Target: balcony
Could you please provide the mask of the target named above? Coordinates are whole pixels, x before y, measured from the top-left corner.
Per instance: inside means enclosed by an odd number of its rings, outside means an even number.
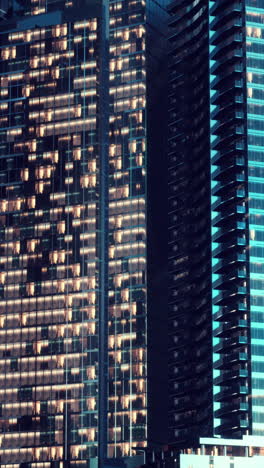
[[[243,72],[242,65],[239,63],[235,63],[232,67],[222,73],[217,75],[211,83],[211,89],[216,90],[220,90],[224,87],[226,87],[227,80],[228,81],[234,81],[240,78],[241,78],[241,73]],[[232,104],[230,107],[229,105],[230,103],[226,104],[228,105],[229,109],[232,109]]]
[[[213,251],[213,257],[216,258],[224,258],[227,254],[229,259],[230,257],[231,259],[231,255],[234,255],[234,251],[238,253],[240,250],[244,250],[246,246],[246,239],[244,238],[240,238],[236,237],[227,242],[219,244]]]
[[[237,2],[233,2],[235,3],[229,1],[226,8],[225,9],[221,8],[220,10],[217,10],[216,3],[210,10],[210,15],[214,16],[215,15],[216,15],[210,26],[212,30],[216,30],[220,28],[228,22],[233,18],[234,18],[234,20],[242,14],[242,4]],[[221,7],[222,6],[222,2],[220,2]]]
[[[248,340],[247,336],[240,335],[235,337],[229,338],[222,338],[218,344],[213,347],[214,352],[217,353],[223,353],[223,354],[230,350],[238,348],[243,348],[247,345],[248,341]]]
[[[228,66],[231,66],[240,61],[243,57],[243,50],[241,47],[237,47],[239,48],[230,51],[221,59],[217,60],[211,69],[211,74],[214,75],[220,74],[222,70]]]
[[[174,0],[169,6],[169,10],[170,12],[173,16],[171,20],[169,21],[169,25],[177,24],[177,22],[181,22],[188,19],[193,17],[198,11],[200,9],[200,5],[199,2],[195,5],[190,8],[191,7],[186,6],[186,2],[183,0]]]
[[[214,379],[214,385],[219,386],[224,386],[230,384],[230,383],[239,381],[240,384],[243,385],[243,379],[249,378],[248,377],[248,373],[247,369],[237,369],[235,370],[223,371],[219,376]]]
[[[234,318],[238,318],[243,315],[247,312],[247,306],[244,302],[239,302],[234,304],[230,304],[229,306],[225,305],[218,310],[213,316],[213,320],[216,321],[225,321],[234,320]]]
[[[231,97],[234,105],[234,95],[239,92],[242,92],[242,87],[243,83],[242,80],[241,80],[236,79],[231,81],[227,82],[225,86],[215,92],[212,97],[212,104],[215,105],[220,105],[225,108],[225,105],[230,105],[230,99]]]
[[[216,410],[215,415],[216,418],[222,418],[229,415],[236,413],[238,413],[241,415],[248,412],[249,408],[249,407],[248,403],[244,402],[238,402],[236,403],[232,401],[232,403],[222,403],[220,409]],[[244,415],[242,419],[245,419]]]
[[[230,273],[225,274],[221,275],[218,279],[213,282],[213,288],[219,290],[230,290],[232,291],[237,285],[243,286],[243,283],[247,276],[246,271],[241,269],[242,270],[232,268]]]
[[[217,229],[217,231],[213,234],[212,239],[213,242],[217,242],[217,243],[229,241],[231,237],[242,237],[244,232],[246,228],[245,222],[241,221],[238,221],[233,224],[234,223],[227,224],[223,227]]]
[[[216,427],[216,431],[215,429],[216,434],[226,434],[228,437],[228,434],[233,435],[234,431],[238,431],[238,435],[240,433],[241,435],[241,430],[245,430],[249,427],[249,423],[248,420],[242,419],[238,413],[237,418],[233,415],[231,418],[227,418],[225,422]]]
[[[231,145],[225,148],[222,148],[218,150],[212,159],[212,163],[213,165],[217,165],[221,164],[221,159],[227,158],[227,159],[232,156],[244,157],[244,153],[245,147],[244,140],[239,139],[241,140],[236,141]]]
[[[223,11],[224,8],[230,7],[230,3],[233,3],[229,0],[221,0],[220,4],[218,1],[214,0],[210,9],[210,15],[214,17],[215,16],[216,16]],[[238,3],[237,1],[233,0],[234,5],[237,5]]]
[[[222,274],[228,272],[233,268],[238,268],[239,265],[241,265],[241,270],[246,260],[246,256],[245,254],[241,254],[234,252],[233,255],[229,256],[228,258],[224,258],[218,261],[213,267],[212,272],[218,274]]]
[[[247,321],[242,319],[238,320],[235,320],[231,322],[221,323],[214,331],[214,336],[217,337],[224,337],[222,338],[228,337],[234,333],[236,331],[240,331],[241,333],[241,330],[247,329],[248,325]]]
[[[215,106],[214,110],[212,110],[211,115],[211,119],[214,120],[224,120],[230,116],[230,115],[239,118],[237,119],[243,118],[244,114],[243,113],[242,107],[242,103],[236,103],[235,101],[231,101],[227,103],[226,102],[225,106],[219,105]],[[212,89],[214,89],[213,85],[215,80],[222,80],[221,76],[217,76],[215,79],[211,84]],[[236,113],[240,113],[238,114],[236,116]],[[237,64],[236,67],[238,66]]]
[[[225,23],[219,28],[215,31],[211,39],[211,44],[216,45],[225,40],[226,36],[227,37],[235,31],[240,31],[242,27],[242,18],[238,17],[236,17],[231,24],[225,24]],[[222,3],[221,2],[220,7],[222,7]]]
[[[242,186],[245,181],[244,164],[244,158],[236,158],[235,160],[231,160],[228,164],[224,164],[224,163],[213,172],[212,177],[216,183],[212,189],[212,195],[220,197],[226,197],[227,192],[237,190]]]
[[[234,48],[242,45],[242,39],[243,37],[241,32],[240,31],[231,33],[231,29],[230,31],[230,35],[227,35],[227,37],[223,38],[223,40],[214,46],[212,51],[210,54],[210,59],[213,60],[221,60],[223,59],[223,55],[226,55],[229,51],[234,50]]]
[[[244,364],[248,359],[248,354],[243,352],[242,352],[232,351],[234,352],[229,352],[228,354],[221,357],[216,361],[214,363],[214,367],[215,369],[224,370],[234,366],[234,364]]]
[[[239,384],[233,384],[226,388],[215,394],[214,399],[216,402],[229,401],[240,396],[241,395],[246,395],[250,392],[249,391],[247,386],[243,386]]]
[[[239,220],[240,221],[244,221],[245,215],[245,210],[246,212],[245,206],[241,205],[235,205],[234,207],[234,211],[233,211],[229,213],[225,213],[223,214],[221,213],[215,217],[214,217],[212,222],[214,227],[223,227],[229,224],[230,223],[235,223]]]
[[[216,121],[211,130],[214,135],[218,135],[220,136],[230,131],[230,127],[236,125],[242,125],[240,124],[244,122],[243,121],[241,117],[242,113],[238,111],[235,111],[224,116],[226,117],[219,120],[216,120]],[[240,80],[235,80],[236,82]]]
[[[217,198],[216,200],[212,205],[212,211],[219,211],[228,212],[229,209],[234,210],[234,205],[242,204],[244,201],[245,195],[245,191],[243,186],[241,187],[235,188],[226,192],[222,196]]]
[[[242,126],[230,125],[227,131],[216,137],[212,142],[212,148],[217,151],[218,150],[222,150],[225,145],[233,145],[236,140],[240,140],[243,135],[244,137],[244,126]]]

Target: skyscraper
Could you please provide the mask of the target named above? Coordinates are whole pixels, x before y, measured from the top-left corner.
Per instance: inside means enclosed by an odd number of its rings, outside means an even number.
[[[197,428],[196,435],[235,437],[246,435],[263,435],[263,394],[264,387],[263,348],[263,195],[263,146],[264,4],[259,0],[227,1],[210,1],[176,1],[171,6],[171,40],[172,48],[170,61],[171,97],[170,173],[172,177],[171,218],[172,241],[170,250],[172,258],[170,280],[172,287],[170,311],[171,323],[174,328],[171,344],[170,439],[173,443],[183,444],[193,439],[193,428]]]
[[[155,276],[162,268],[162,248],[147,260],[147,247],[151,253],[158,226],[155,219],[164,220],[166,209],[159,213],[146,182],[158,182],[163,176],[164,163],[157,174],[157,158],[165,158],[162,130],[165,126],[164,107],[155,101],[162,85],[157,72],[161,66],[162,45],[164,41],[163,20],[166,14],[165,6],[137,1],[111,2],[30,0],[11,2],[1,26],[1,58],[0,229],[0,355],[1,377],[0,393],[1,429],[0,462],[2,467],[25,468],[102,466],[105,458],[135,455],[135,450],[164,438],[166,411],[158,421],[154,409],[156,382],[167,371],[155,349],[162,344],[161,328],[167,311],[154,303],[163,285]],[[152,150],[147,164],[147,146]],[[147,220],[147,203],[150,215]]]
[[[180,446],[195,440],[199,434],[205,436],[211,434],[213,429],[212,414],[212,330],[211,307],[211,257],[210,244],[211,230],[210,183],[210,145],[209,84],[208,1],[202,0],[197,2],[179,1],[172,3],[170,7],[171,17],[169,31],[170,56],[169,63],[169,145],[168,149],[169,179],[169,318],[169,381],[170,391],[169,404],[170,408],[169,421],[170,432],[169,439]]]
[[[214,125],[212,129],[213,138],[211,155],[213,168],[212,176],[213,216],[213,242],[212,246],[214,263],[213,302],[213,318],[218,324],[215,334],[219,342],[214,348],[219,360],[214,364],[219,373],[214,383],[220,387],[215,398],[219,405],[217,412],[220,422],[217,432],[228,436],[246,434],[263,435],[263,349],[263,197],[263,124],[262,120],[263,104],[263,20],[264,16],[263,3],[259,1],[248,0],[240,3],[227,3],[223,11],[218,2],[214,2],[211,11],[212,18],[211,27],[214,33],[212,40],[213,76],[212,88],[214,92],[212,97]],[[230,25],[230,34],[224,33],[223,16]]]

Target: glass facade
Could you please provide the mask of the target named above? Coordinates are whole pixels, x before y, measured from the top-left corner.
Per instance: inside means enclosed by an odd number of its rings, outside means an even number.
[[[146,135],[146,64],[145,41],[146,36],[145,13],[145,2],[141,0],[110,1],[110,25],[109,88],[110,92],[109,107],[109,271],[109,403],[108,457],[132,454],[131,446],[146,446],[147,413],[146,386],[147,369],[146,362],[147,329],[146,318]]]
[[[133,449],[145,447],[149,438],[147,411],[152,406],[147,397],[147,348],[152,311],[147,315],[147,234],[146,204],[148,199],[146,182],[147,172],[146,147],[152,140],[147,123],[147,75],[153,69],[146,50],[147,25],[156,22],[156,41],[160,40],[159,3],[153,7],[142,0],[100,2],[57,0],[10,1],[4,20],[0,24],[1,43],[0,162],[0,365],[2,377],[0,387],[0,462],[3,467],[22,468],[55,468],[98,465],[106,458],[136,455]],[[159,63],[159,51],[151,55]],[[153,164],[157,153],[155,148],[152,152]],[[155,94],[155,78],[150,91]],[[156,385],[150,384],[150,395]],[[151,366],[159,368],[158,360]]]
[[[86,18],[70,21],[67,17],[56,23],[56,15],[43,20],[45,26],[27,28],[27,19],[18,23],[16,29],[6,21],[1,30],[1,96],[0,223],[1,298],[0,303],[1,329],[0,347],[1,359],[1,437],[0,458],[2,467],[20,467],[22,462],[31,467],[51,466],[47,461],[72,460],[71,466],[86,466],[85,459],[97,457],[98,441],[98,388],[100,299],[102,284],[100,258],[100,246],[103,236],[101,220],[104,210],[100,180],[104,162],[100,134],[102,123],[99,118],[101,78],[102,31],[100,17],[90,15],[88,9]],[[31,13],[36,14],[35,1]]]
[[[264,161],[263,157],[264,141],[263,113],[264,109],[264,5],[262,0],[215,0],[197,1],[172,2],[170,9],[172,17],[170,24],[171,37],[169,107],[169,174],[170,290],[169,318],[170,328],[170,437],[174,446],[192,440],[192,432],[198,435],[201,430],[228,438],[239,438],[245,435],[263,435],[264,413],[263,393],[264,387],[264,316],[263,312],[264,250]],[[207,395],[207,407],[202,406],[204,388],[212,388],[211,400]],[[200,417],[201,421],[197,432],[192,429]],[[202,367],[206,362],[206,373]]]
[[[211,156],[212,194],[212,224],[213,288],[214,370],[215,432],[225,437],[239,437],[250,432],[250,405],[249,401],[250,387],[250,319],[248,287],[249,264],[248,259],[248,224],[247,211],[248,207],[247,186],[247,154],[245,80],[245,42],[243,34],[244,2],[213,1],[210,8],[211,54],[210,70],[211,75]]]
[[[246,55],[247,89],[247,127],[248,149],[248,203],[249,225],[249,261],[250,311],[251,357],[251,382],[252,404],[252,434],[259,435],[264,435],[264,403],[262,398],[264,386],[264,315],[263,309],[264,301],[263,287],[264,283],[264,161],[263,153],[264,149],[264,122],[263,118],[264,104],[264,6],[262,2],[246,0]]]
[[[263,231],[263,184],[264,180],[263,141],[263,105],[264,63],[263,59],[264,43],[264,11],[262,1],[248,0],[241,2],[211,2],[210,18],[211,36],[211,79],[212,97],[211,101],[212,163],[212,217],[213,285],[213,305],[215,366],[215,425],[217,433],[228,436],[232,435],[239,436],[244,434],[263,435],[263,398],[264,378],[263,353],[264,349],[263,318]]]

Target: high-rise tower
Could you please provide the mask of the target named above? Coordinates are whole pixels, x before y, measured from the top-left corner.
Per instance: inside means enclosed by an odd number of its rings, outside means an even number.
[[[170,441],[174,441],[180,446],[195,439],[197,435],[209,435],[212,431],[212,330],[211,307],[211,255],[210,246],[211,224],[210,201],[210,131],[209,108],[209,83],[208,2],[204,0],[196,2],[181,1],[173,2],[170,8],[171,18],[170,22],[169,97],[168,107],[169,111],[169,243],[169,380],[170,391],[169,410]]]
[[[264,348],[263,343],[263,202],[264,196],[263,173],[264,161],[263,148],[264,4],[259,0],[229,1],[175,1],[170,8],[171,13],[170,104],[170,149],[171,201],[170,215],[171,229],[171,266],[170,281],[172,292],[170,301],[171,345],[170,401],[171,405],[170,438],[177,445],[193,440],[193,428],[197,428],[196,435],[219,435],[227,438],[245,435],[263,435]]]
[[[1,373],[0,396],[1,431],[0,462],[2,467],[25,468],[74,467],[103,465],[104,458],[131,456],[135,451],[165,437],[161,422],[156,426],[153,407],[156,384],[152,369],[157,368],[159,379],[166,370],[161,358],[152,358],[162,342],[156,319],[166,315],[166,308],[159,309],[154,301],[163,285],[154,279],[162,264],[161,249],[148,263],[147,248],[151,251],[158,225],[153,222],[157,213],[146,183],[156,181],[158,176],[153,168],[159,158],[165,159],[163,132],[156,133],[159,117],[165,129],[163,106],[159,108],[154,98],[161,86],[158,75],[164,38],[162,21],[167,12],[162,5],[131,0],[127,2],[19,0],[10,2],[5,19],[1,22],[0,185],[0,358]],[[147,164],[147,146],[152,150]],[[147,204],[152,215],[147,219]],[[151,308],[147,309],[148,295]],[[166,215],[163,209],[160,219]]]
[[[212,165],[213,255],[214,281],[213,318],[219,324],[214,333],[218,340],[214,350],[219,355],[214,367],[219,371],[214,383],[220,387],[215,397],[219,407],[215,415],[221,419],[216,431],[227,436],[245,434],[263,435],[263,404],[262,399],[264,386],[263,361],[263,236],[263,200],[264,196],[263,183],[263,124],[262,120],[263,100],[264,5],[262,1],[247,0],[243,2],[227,2],[223,5],[214,1],[211,8],[212,50],[212,73],[214,80],[212,84],[212,116],[215,121],[212,127]],[[230,24],[230,29],[226,31],[226,24]]]

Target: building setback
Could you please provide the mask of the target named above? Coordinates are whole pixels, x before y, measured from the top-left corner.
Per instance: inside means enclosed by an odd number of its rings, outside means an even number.
[[[0,25],[1,42],[0,193],[0,360],[1,375],[0,394],[1,430],[0,461],[2,468],[53,468],[103,465],[105,459],[136,455],[135,449],[162,442],[166,436],[166,410],[160,419],[154,410],[156,388],[166,396],[166,359],[162,349],[164,341],[162,331],[166,323],[164,281],[166,269],[162,252],[166,243],[154,254],[153,247],[158,230],[166,229],[166,209],[157,204],[151,188],[147,189],[146,179],[152,186],[164,179],[166,167],[164,105],[159,106],[161,55],[164,39],[162,22],[166,14],[164,6],[147,4],[142,0],[104,3],[85,1],[32,1],[10,2],[8,11]],[[166,190],[159,196],[166,201]],[[155,169],[160,158],[160,170]]]

